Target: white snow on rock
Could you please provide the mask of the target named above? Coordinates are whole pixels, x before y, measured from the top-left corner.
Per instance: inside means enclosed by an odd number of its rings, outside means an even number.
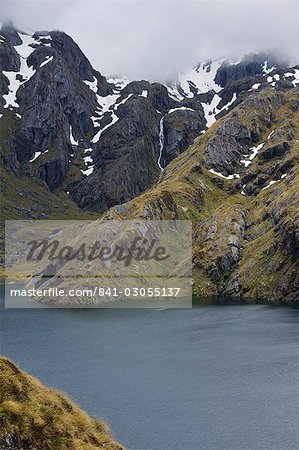
[[[207,123],[208,128],[216,122],[216,115],[223,111],[228,109],[235,101],[237,97],[236,93],[234,93],[232,99],[225,105],[222,108],[218,109],[217,107],[219,103],[220,103],[222,99],[221,98],[218,94],[215,94],[210,104],[202,103],[201,104],[204,110],[205,116]]]
[[[92,157],[90,156],[85,156],[84,158],[83,156],[83,160],[86,166],[87,164],[88,166],[89,161],[91,164],[93,161]]]
[[[190,87],[190,84],[196,87],[199,93],[205,93],[213,89],[216,93],[222,89],[219,85],[215,83],[214,79],[219,68],[225,60],[221,59],[208,63],[201,63],[195,68],[185,74],[180,73],[178,78],[181,87],[188,96],[192,94]]]
[[[239,161],[243,164],[244,164],[245,167],[248,167],[251,163],[252,162],[248,159],[244,159]]]
[[[96,93],[97,101],[97,109],[94,116],[91,116],[91,119],[95,128],[100,128],[100,122],[104,115],[108,112],[111,114],[112,121],[100,130],[98,132],[93,138],[91,142],[96,143],[98,142],[103,132],[118,121],[118,117],[115,113],[120,105],[124,104],[133,94],[130,94],[124,99],[118,103],[115,102],[122,97],[119,92],[112,94],[106,96],[101,96]],[[94,83],[83,81],[95,92],[97,92],[97,83],[95,78]]]
[[[221,177],[228,180],[236,179],[240,178],[240,175],[238,174],[234,174],[226,176],[225,176],[222,174],[212,169],[208,169],[210,170],[208,171],[214,175]]]
[[[214,79],[219,68],[224,61],[225,60],[221,59],[211,62],[207,62],[201,63],[196,67],[190,70],[187,70],[186,73],[178,72],[178,81],[171,84],[165,83],[168,90],[170,97],[176,100],[181,100],[185,98],[192,98],[195,96],[191,89],[195,89],[198,93],[205,93],[211,90],[218,92],[222,89],[219,85],[215,83]]]
[[[119,119],[113,111],[112,114],[112,121],[108,124],[96,134],[93,138],[91,142],[93,143],[97,143],[99,140],[103,132],[110,127],[115,124],[118,120]]]
[[[116,102],[120,97],[120,95],[118,94],[112,94],[105,97],[104,97],[97,95],[98,109],[97,113],[103,116]]]
[[[247,167],[251,164],[253,160],[257,155],[263,146],[264,146],[265,142],[263,142],[258,145],[250,148],[251,153],[248,157],[248,155],[244,155],[245,159],[242,159],[240,162],[246,167]]]
[[[294,73],[295,80],[292,81],[293,86],[295,86],[295,87],[299,85],[299,69],[295,69],[295,75]]]
[[[268,67],[268,61],[266,60],[263,65],[262,67],[263,71],[263,72],[265,75],[269,74],[273,69],[274,71],[275,67],[276,66]]]
[[[127,100],[135,94],[131,93],[125,98],[116,104],[117,100],[121,98],[121,96],[118,92],[117,94],[112,94],[105,97],[97,95],[97,99],[98,103],[97,110],[96,112],[97,116],[92,116],[91,118],[95,127],[100,127],[100,123],[97,123],[101,120],[105,113],[109,112],[112,119],[110,123],[100,130],[98,132],[93,138],[91,142],[96,143],[98,142],[103,132],[110,127],[116,123],[119,119],[115,112],[116,112],[119,106],[125,104]]]
[[[262,148],[264,146],[265,142],[263,142],[258,145],[254,147],[251,147],[250,149],[252,152],[250,156],[249,155],[249,160],[252,161],[257,155]]]
[[[267,189],[274,184],[278,182],[279,181],[273,181],[275,180],[271,181],[270,181],[268,185],[261,190],[263,190]]]
[[[294,78],[291,82],[293,85],[295,87],[299,85],[299,69],[294,69],[294,72],[288,72],[284,73],[284,78],[288,78],[290,77]]]
[[[217,105],[220,103],[221,99],[218,94],[215,94],[210,104],[205,103],[201,103],[202,107],[203,107],[205,116],[207,123],[207,127],[209,127],[215,123],[216,121],[215,115],[217,114]]]
[[[237,95],[238,94],[234,93],[232,99],[218,111],[218,113],[224,110],[228,110],[228,109],[237,99]]]
[[[196,112],[194,109],[186,107],[176,107],[178,108],[174,108],[168,111],[168,114],[170,114],[176,111],[185,110],[187,110],[191,111]]]
[[[83,152],[85,156],[83,156],[83,160],[84,164],[86,167],[85,169],[81,169],[81,173],[87,176],[88,176],[93,173],[95,165],[93,159],[93,158],[91,155],[93,150],[92,148],[88,148],[83,150],[85,151]]]
[[[85,170],[81,170],[81,173],[87,176],[91,175],[94,171],[94,166],[95,165],[91,166]]]
[[[148,91],[147,90],[143,90],[140,96],[147,98],[148,96]]]
[[[294,69],[294,72],[288,72],[284,73],[284,78],[288,78],[291,77],[295,79],[291,81],[294,87],[295,87],[299,85],[299,69]]]
[[[29,163],[30,163],[36,160],[41,154],[41,153],[39,150],[37,153],[36,151],[34,156],[30,161],[29,159]]]
[[[120,102],[115,104],[115,105],[114,109],[117,110],[119,106],[125,104],[129,98],[130,98],[135,94],[131,93],[128,96]]]
[[[93,92],[97,93],[98,89],[98,82],[95,76],[94,79],[92,82],[87,80],[83,80],[83,81]]]
[[[267,138],[269,140],[273,134],[275,130],[271,131]]]
[[[280,180],[274,180],[270,181],[268,185],[261,190],[263,190],[267,189],[272,186],[272,185],[277,183],[281,180],[285,178],[287,175],[287,173],[283,174],[282,174],[280,178]]]
[[[53,56],[49,57],[51,56],[47,56],[45,60],[40,64],[40,68],[44,66],[53,60]]]
[[[27,63],[27,59],[30,55],[36,49],[30,46],[31,44],[36,43],[36,40],[32,37],[25,34],[19,33],[19,35],[22,41],[22,45],[15,46],[15,48],[20,57],[21,66],[19,72],[3,71],[3,74],[8,78],[9,82],[9,87],[8,85],[9,93],[2,96],[5,101],[4,108],[15,107],[13,108],[18,108],[19,106],[17,102],[17,92],[20,86],[30,80],[30,78],[34,75],[36,71],[31,66],[29,67]]]
[[[256,90],[261,86],[261,83],[257,83],[253,84],[251,89],[249,89],[249,91]]]
[[[79,144],[74,138],[72,128],[70,124],[70,139],[71,145],[78,146]]]

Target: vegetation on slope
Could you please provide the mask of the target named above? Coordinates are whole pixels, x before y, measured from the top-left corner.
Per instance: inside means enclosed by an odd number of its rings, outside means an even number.
[[[106,213],[104,217],[123,219],[139,218],[150,219],[189,219],[194,222],[193,249],[194,270],[193,274],[195,295],[225,294],[247,298],[290,301],[298,300],[299,284],[298,280],[299,190],[299,172],[298,163],[299,141],[299,110],[297,89],[277,94],[274,90],[268,90],[248,101],[246,105],[242,104],[212,126],[203,136],[196,139],[189,149],[169,164],[156,186],[126,204],[113,208]],[[251,135],[255,134],[256,144],[265,142],[261,155],[257,155],[248,168],[239,163],[238,171],[240,179],[229,180],[216,176],[208,170],[203,162],[210,139],[214,137],[221,125],[233,121],[236,117]],[[248,196],[240,194],[245,183],[250,187]],[[273,137],[268,138],[272,132]]]
[[[113,441],[104,424],[91,418],[82,411],[63,394],[55,390],[47,389],[41,385],[39,381],[20,370],[6,358],[0,357],[0,449],[21,450],[93,450],[97,449],[118,450],[124,448]]]

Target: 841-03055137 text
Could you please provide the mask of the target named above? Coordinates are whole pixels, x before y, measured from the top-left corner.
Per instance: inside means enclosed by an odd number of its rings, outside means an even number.
[[[13,297],[49,297],[53,296],[58,297],[112,297],[125,297],[129,298],[138,297],[158,298],[165,297],[171,298],[176,297],[180,294],[181,287],[127,287],[122,290],[110,287],[97,287],[78,289],[69,289],[67,290],[55,287],[51,287],[46,289],[38,289],[34,288],[30,289],[18,289],[10,288],[10,295]]]

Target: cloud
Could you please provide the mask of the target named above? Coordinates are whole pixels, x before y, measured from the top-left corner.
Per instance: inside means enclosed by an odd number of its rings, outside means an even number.
[[[60,29],[71,35],[89,58],[94,66],[104,74],[117,74],[126,75],[131,78],[143,78],[153,80],[163,80],[172,78],[178,70],[191,66],[202,60],[223,57],[232,58],[249,51],[263,51],[274,50],[284,56],[292,58],[295,64],[299,62],[298,40],[299,6],[298,0],[218,0],[214,1],[200,0],[72,0],[65,1],[56,0],[11,0],[0,1],[2,17],[10,17],[20,26],[32,29]]]

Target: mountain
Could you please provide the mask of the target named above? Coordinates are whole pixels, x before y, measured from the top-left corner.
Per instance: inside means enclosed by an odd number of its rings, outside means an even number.
[[[169,218],[192,219],[194,224],[194,294],[209,295],[230,295],[270,300],[297,301],[299,296],[298,247],[298,211],[299,69],[272,55],[252,53],[234,62],[223,60],[203,62],[185,73],[180,73],[174,82],[165,84],[106,78],[94,69],[74,41],[63,32],[37,32],[32,36],[15,29],[12,24],[6,24],[0,31],[0,103],[0,143],[3,166],[1,173],[5,196],[5,216],[11,218],[92,217],[96,213],[111,218]]]
[[[6,358],[0,357],[0,450],[48,450],[60,449],[97,450],[95,449],[119,450],[123,448],[112,440],[104,424],[89,417],[82,411],[63,394],[57,391],[45,388],[39,381],[22,371]]]
[[[239,103],[253,89],[261,89],[270,83],[279,86],[292,84],[295,72],[287,73],[275,58],[264,55],[249,55],[236,64],[229,63],[222,60],[201,64],[187,74],[179,76],[178,82],[170,86],[142,81],[120,83],[110,82],[94,69],[74,41],[63,32],[37,32],[31,36],[15,29],[12,24],[5,24],[1,30],[0,54],[1,74],[0,84],[1,120],[1,144],[4,166],[15,176],[23,175],[40,179],[51,192],[61,188],[80,208],[101,212],[112,206],[130,200],[154,184],[158,179],[163,168],[173,159],[189,147],[192,141],[229,108]]]

